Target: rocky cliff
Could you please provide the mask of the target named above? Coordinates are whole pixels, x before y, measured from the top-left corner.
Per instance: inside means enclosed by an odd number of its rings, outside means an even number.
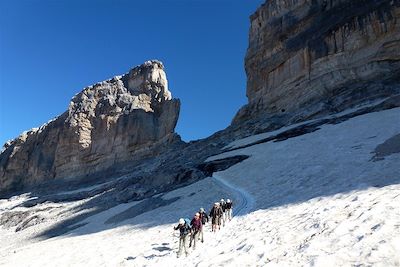
[[[238,124],[251,118],[277,115],[289,117],[294,121],[303,120],[314,116],[343,110],[356,105],[395,94],[400,91],[400,0],[268,0],[251,17],[248,52],[244,61],[247,75],[247,90],[248,104],[239,111],[232,124]]]
[[[88,87],[72,98],[67,111],[55,119],[40,127],[24,133],[14,140],[5,145],[0,156],[0,191],[7,191],[21,189],[27,186],[54,179],[69,180],[80,180],[91,179],[98,173],[112,172],[125,162],[141,159],[161,153],[171,143],[180,142],[180,138],[174,132],[180,109],[180,102],[176,99],[172,99],[163,65],[160,61],[149,61],[132,69],[126,74]]]

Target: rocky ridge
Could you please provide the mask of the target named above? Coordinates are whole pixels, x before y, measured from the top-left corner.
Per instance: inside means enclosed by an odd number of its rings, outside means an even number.
[[[50,180],[78,180],[83,182],[87,179],[92,179],[102,173],[112,173],[125,163],[159,154],[170,144],[181,142],[179,137],[174,131],[179,114],[180,104],[179,99],[173,99],[169,90],[163,64],[158,61],[148,61],[143,64],[134,68],[128,73],[88,87],[73,97],[66,112],[43,126],[24,133],[14,140],[5,145],[0,156],[0,190],[7,191],[21,189],[27,186]]]

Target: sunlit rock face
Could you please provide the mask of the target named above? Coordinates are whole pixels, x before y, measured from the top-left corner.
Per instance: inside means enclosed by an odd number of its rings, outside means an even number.
[[[124,75],[115,77],[88,87],[72,98],[67,111],[55,119],[40,127],[23,133],[17,138],[5,145],[0,156],[0,191],[7,191],[20,189],[41,182],[56,179],[82,180],[91,178],[94,174],[119,167],[122,163],[145,158],[159,154],[171,143],[180,142],[180,138],[174,131],[179,114],[180,104],[179,99],[173,99],[169,90],[163,64],[158,61],[148,61],[143,64],[134,68]]]
[[[400,93],[400,0],[268,0],[251,17],[249,44],[245,61],[247,77],[247,90],[248,104],[237,113],[233,123],[239,123],[252,118],[275,114],[292,114],[298,121],[323,113],[340,111],[352,106]]]

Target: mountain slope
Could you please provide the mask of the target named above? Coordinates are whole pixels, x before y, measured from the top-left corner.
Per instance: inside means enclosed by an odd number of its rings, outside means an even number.
[[[297,266],[301,265],[320,266],[399,266],[400,260],[397,252],[400,248],[400,150],[396,141],[400,133],[400,107],[359,116],[334,124],[320,125],[317,130],[283,140],[276,139],[261,143],[256,142],[265,138],[265,134],[237,141],[230,146],[246,144],[246,147],[215,156],[209,160],[219,159],[237,155],[249,155],[249,158],[223,171],[214,174],[222,183],[214,178],[207,178],[185,187],[152,198],[153,204],[157,201],[158,208],[146,210],[149,199],[120,205],[80,221],[66,234],[51,238],[39,235],[42,231],[60,221],[63,213],[72,213],[72,207],[78,202],[60,203],[43,203],[37,205],[53,217],[53,221],[35,225],[14,233],[15,227],[1,229],[1,244],[8,244],[0,249],[0,264],[6,266],[53,266],[80,265],[103,266],[183,266],[187,264],[201,266]],[[172,227],[180,217],[190,216],[201,206],[207,208],[220,197],[233,199],[237,208],[243,207],[246,201],[251,204],[217,234],[206,232],[206,241],[187,258],[176,260],[177,237],[173,235]],[[0,201],[2,220],[6,212],[17,209],[22,211],[30,208],[12,206],[25,201],[26,195]],[[235,187],[234,191],[226,183]]]

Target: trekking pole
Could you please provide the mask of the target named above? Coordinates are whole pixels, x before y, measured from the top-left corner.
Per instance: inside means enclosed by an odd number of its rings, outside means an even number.
[[[172,233],[172,240],[171,244],[175,244],[177,240],[175,239],[178,237],[175,232],[175,229]]]
[[[175,238],[175,231],[173,231],[172,234],[171,246],[175,245],[174,244]]]
[[[192,246],[193,236],[192,230],[191,230],[188,235],[189,237],[190,242],[189,243],[189,247],[191,247]]]

